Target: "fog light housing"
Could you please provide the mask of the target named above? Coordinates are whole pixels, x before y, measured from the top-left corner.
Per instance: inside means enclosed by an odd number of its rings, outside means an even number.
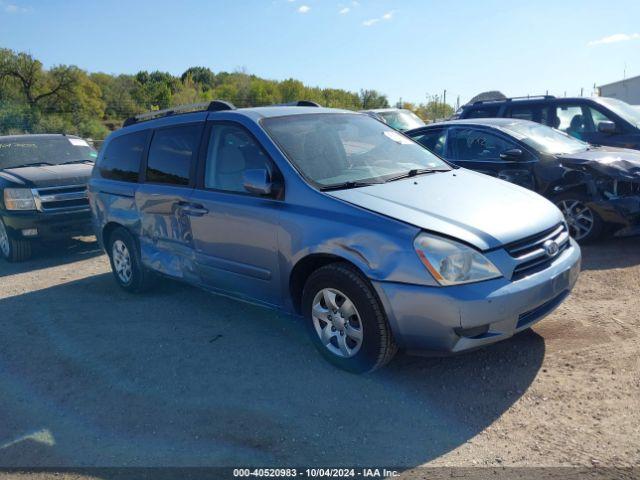
[[[34,237],[38,235],[38,231],[37,228],[30,228],[26,229],[22,229],[21,232],[23,237]]]

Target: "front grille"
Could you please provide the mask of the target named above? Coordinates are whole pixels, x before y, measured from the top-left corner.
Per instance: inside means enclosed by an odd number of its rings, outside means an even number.
[[[89,205],[87,196],[86,185],[73,185],[69,186],[54,187],[34,189],[32,191],[36,204],[37,210],[44,212],[60,212],[86,209]]]
[[[565,224],[562,223],[540,233],[512,243],[505,246],[506,251],[519,262],[513,272],[512,279],[517,280],[533,274],[548,268],[553,261],[565,250],[570,246],[568,229]],[[558,252],[552,256],[548,254],[544,246],[546,241],[554,241],[558,247]]]

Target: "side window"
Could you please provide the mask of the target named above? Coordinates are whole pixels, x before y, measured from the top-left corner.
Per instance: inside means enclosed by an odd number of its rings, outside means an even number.
[[[146,182],[167,184],[184,186],[189,185],[191,169],[198,147],[202,129],[202,124],[190,124],[175,127],[159,129],[154,134],[149,150],[146,173]]]
[[[469,109],[468,113],[463,116],[463,118],[470,118],[468,119],[477,118],[493,118],[498,116],[499,105],[486,105],[488,106],[473,107]]]
[[[138,182],[140,164],[148,133],[147,130],[135,133],[119,136],[108,143],[105,152],[97,166],[100,176],[107,179],[129,182]]]
[[[592,131],[589,120],[586,116],[581,106],[577,105],[561,105],[556,108],[556,118],[553,126],[558,129],[568,134],[580,139],[584,133]]]
[[[511,106],[506,116],[512,118],[524,120],[534,121],[539,122],[539,108],[534,106],[528,105],[522,105],[518,106]]]
[[[424,131],[412,136],[413,140],[419,143],[427,149],[441,157],[444,157],[446,150],[446,130],[440,129]]]
[[[246,130],[240,126],[228,124],[213,124],[209,139],[204,182],[205,188],[234,192],[247,193],[243,185],[243,177],[245,170],[256,169],[266,169],[271,170],[269,158],[262,148]]]
[[[500,160],[500,153],[513,148],[517,148],[516,144],[487,131],[468,128],[457,128],[450,130],[448,138],[452,160],[478,160],[476,161],[488,160],[495,161]]]
[[[598,130],[598,125],[602,122],[611,122],[616,123],[602,112],[591,107],[588,107],[588,110],[591,117],[591,122],[594,128],[594,130]]]

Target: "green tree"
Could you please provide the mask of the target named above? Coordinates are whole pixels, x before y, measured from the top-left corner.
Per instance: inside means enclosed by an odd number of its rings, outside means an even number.
[[[279,83],[279,87],[281,98],[283,103],[292,102],[303,99],[305,91],[304,83],[290,78]]]
[[[388,108],[389,104],[387,96],[380,93],[375,90],[360,90],[360,108],[365,109]]]
[[[181,77],[182,84],[185,84],[190,81],[199,86],[206,91],[213,89],[216,85],[216,76],[208,67],[191,67],[184,72]]]

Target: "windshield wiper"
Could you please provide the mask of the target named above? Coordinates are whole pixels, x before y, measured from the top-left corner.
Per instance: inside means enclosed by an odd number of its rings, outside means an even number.
[[[35,166],[45,166],[43,165],[49,166],[53,166],[53,164],[46,162],[35,162],[31,163],[27,163],[14,166],[4,167],[4,168],[8,169],[23,168]]]
[[[60,163],[61,164],[73,164],[90,162],[93,163],[93,160],[85,159],[79,159],[81,160],[76,160],[68,161]]]
[[[355,181],[348,181],[342,183],[324,186],[319,188],[322,191],[339,190],[344,189],[348,189],[369,186],[381,183],[379,182]]]
[[[392,177],[385,180],[385,183],[394,181],[419,175],[431,173],[442,172],[446,172],[450,169],[412,169],[404,173],[393,177]]]

